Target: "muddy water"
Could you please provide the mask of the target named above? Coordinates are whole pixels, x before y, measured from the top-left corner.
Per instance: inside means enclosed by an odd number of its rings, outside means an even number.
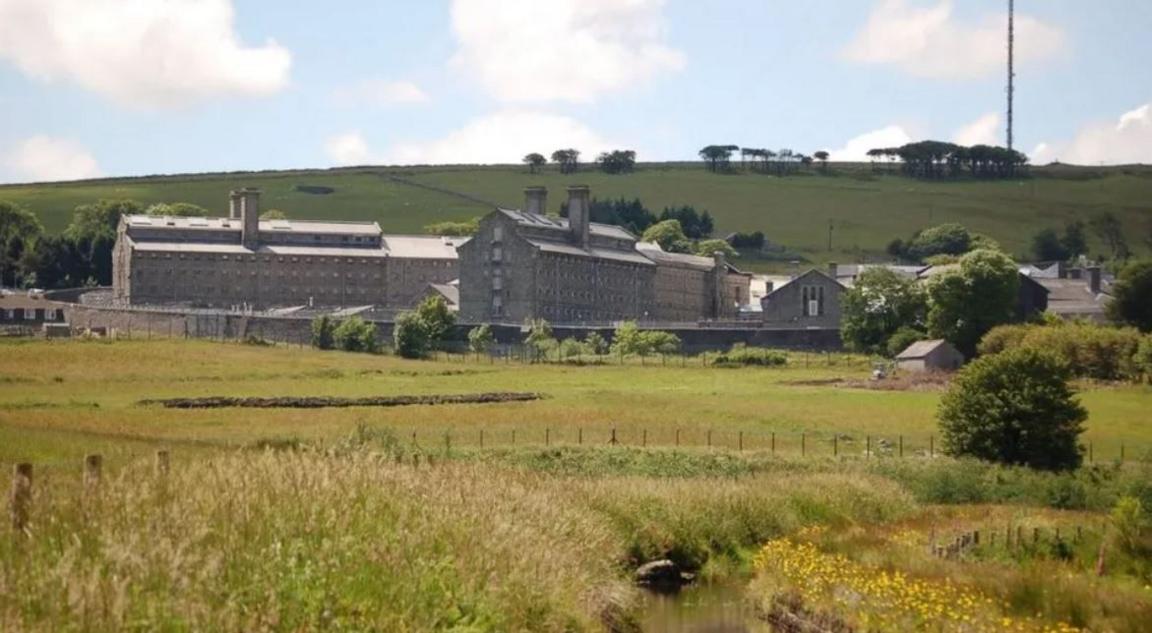
[[[705,583],[687,586],[678,592],[670,594],[646,593],[642,626],[644,633],[770,633],[772,629],[765,623],[757,619],[745,599],[744,581],[738,579],[730,581]]]

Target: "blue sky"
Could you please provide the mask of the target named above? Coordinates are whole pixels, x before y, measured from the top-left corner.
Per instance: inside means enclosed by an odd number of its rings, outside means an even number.
[[[283,2],[270,0],[0,0],[0,183],[162,173],[386,163],[515,162],[525,153],[574,146],[589,157],[607,148],[636,148],[642,161],[689,159],[706,143],[832,152],[836,158],[856,158],[869,148],[925,138],[1003,143],[1005,0],[690,1],[682,0],[500,0]],[[1018,0],[1017,146],[1039,162],[1058,160],[1083,163],[1152,162],[1152,3],[1120,0]]]

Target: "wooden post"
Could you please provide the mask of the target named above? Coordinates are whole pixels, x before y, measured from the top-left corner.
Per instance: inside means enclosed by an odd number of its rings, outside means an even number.
[[[678,427],[675,431],[675,444],[678,448],[680,444],[680,430]]]
[[[102,456],[98,454],[88,454],[84,460],[84,483],[86,487],[94,486],[99,484],[101,479],[102,461]]]
[[[516,445],[516,431],[514,428],[511,432],[511,441],[512,445]]]
[[[13,528],[18,531],[25,531],[29,518],[31,501],[33,470],[32,463],[19,463],[15,465],[11,493],[11,519]]]
[[[161,477],[166,477],[170,470],[170,455],[168,450],[157,450],[155,454],[155,464],[156,474]]]
[[[806,434],[802,432],[801,437],[801,449],[802,457],[805,456],[806,450]]]
[[[447,456],[450,452],[450,431],[445,431],[445,455]]]
[[[1039,542],[1040,528],[1038,527],[1034,527],[1033,530],[1033,539],[1032,539],[1034,544]]]
[[[972,534],[972,541],[973,545],[980,545],[980,530],[974,530]]]
[[[645,427],[642,432],[642,446],[646,448],[647,442],[647,430]]]
[[[712,444],[711,437],[712,439],[712,432],[710,428],[707,432],[707,447],[711,448]]]
[[[742,452],[743,448],[743,433],[741,430],[738,435],[738,450]]]
[[[870,435],[866,436],[866,452],[865,456],[870,458],[871,454],[871,448]]]
[[[545,443],[546,447],[550,445],[550,428],[546,427],[545,439]]]
[[[771,453],[774,457],[776,450],[776,437],[775,432],[771,432]]]
[[[484,430],[482,427],[479,431],[479,447],[482,449],[484,446]]]
[[[582,431],[582,427],[578,429],[578,444],[582,446],[582,435],[583,435]]]
[[[616,429],[614,426],[611,430],[610,445],[614,445],[618,444]]]
[[[1120,446],[1120,463],[1123,463],[1125,460],[1125,446],[1123,442],[1122,442]]]
[[[903,444],[903,437],[901,434],[898,441],[899,443],[899,457],[903,457],[904,453]]]
[[[934,457],[934,435],[933,435],[931,436],[930,437],[930,457]]]
[[[834,446],[834,456],[838,456],[838,434],[834,434],[833,442]]]

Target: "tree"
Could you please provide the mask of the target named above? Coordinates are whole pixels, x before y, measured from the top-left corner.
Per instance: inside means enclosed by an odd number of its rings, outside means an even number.
[[[1127,264],[1121,271],[1112,289],[1113,300],[1107,305],[1107,315],[1115,322],[1134,326],[1143,332],[1152,332],[1152,260],[1144,260]]]
[[[341,321],[332,332],[336,348],[344,351],[355,352],[376,353],[379,348],[376,336],[376,326],[358,316],[353,316]]]
[[[827,170],[827,162],[830,156],[829,152],[822,150],[814,153],[813,157],[821,162],[821,171],[826,172]]]
[[[610,351],[613,355],[617,355],[623,357],[634,354],[644,354],[648,353],[643,349],[645,342],[635,321],[623,321],[614,331],[612,343],[610,347]]]
[[[733,234],[730,239],[731,245],[738,249],[742,248],[755,249],[763,249],[767,242],[765,234],[761,231],[757,231],[749,233],[739,232]]]
[[[654,352],[661,354],[673,354],[679,351],[681,344],[680,338],[674,334],[670,332],[658,330],[648,330],[640,333],[640,345],[638,351],[642,355]]]
[[[534,174],[537,173],[538,169],[547,163],[547,159],[542,154],[533,152],[528,154],[523,157],[522,161],[529,167],[530,173]]]
[[[1084,222],[1077,220],[1066,224],[1064,228],[1064,233],[1061,239],[1061,243],[1064,248],[1069,254],[1069,259],[1084,255],[1088,253],[1086,230]]]
[[[884,353],[890,340],[901,328],[922,329],[927,310],[926,297],[922,286],[912,279],[887,268],[867,268],[858,276],[853,287],[844,292],[841,301],[841,337],[849,348],[862,353]]]
[[[923,331],[909,326],[901,326],[892,334],[884,345],[883,350],[889,358],[894,358],[914,343],[925,339],[926,335]]]
[[[941,401],[938,412],[945,453],[956,456],[972,456],[983,460],[1047,470],[1075,469],[1081,464],[1082,450],[1077,442],[1088,414],[1075,398],[1069,382],[1068,367],[1049,354],[1029,349],[1017,349],[977,359],[959,372]]]
[[[740,148],[734,145],[710,145],[699,150],[698,154],[704,161],[709,170],[713,172],[725,171],[728,169],[729,163],[732,153]]]
[[[43,234],[43,228],[36,215],[19,205],[4,201],[0,201],[0,258],[9,243],[14,238],[19,238],[25,247],[30,246]],[[0,273],[6,272],[17,262],[9,262],[5,260],[0,260]],[[4,275],[0,274],[0,283],[3,283]]]
[[[465,237],[475,235],[479,229],[479,217],[475,217],[469,220],[460,222],[452,221],[444,221],[425,225],[423,229],[425,234],[446,236]]]
[[[569,148],[567,149],[560,149],[553,152],[551,156],[552,161],[559,165],[561,173],[566,174],[578,171],[579,165],[579,158],[580,152],[575,149]]]
[[[131,200],[100,200],[96,203],[81,205],[75,208],[72,221],[63,234],[75,242],[86,239],[90,240],[102,235],[115,239],[117,227],[122,216],[127,215],[142,214],[144,210],[140,204]]]
[[[557,342],[554,337],[552,328],[549,322],[543,319],[533,319],[526,321],[527,334],[524,342],[534,353],[534,360],[538,360],[547,355],[548,351],[556,347]]]
[[[150,206],[146,209],[145,214],[152,216],[183,217],[207,217],[208,213],[207,209],[194,204],[183,202],[175,203],[157,203]]]
[[[584,342],[591,354],[598,355],[603,355],[608,352],[609,347],[607,342],[597,331],[591,331],[585,337]],[[1150,359],[1150,367],[1152,367],[1152,359]]]
[[[1090,224],[1097,235],[1106,245],[1110,252],[1111,260],[1125,260],[1130,257],[1131,252],[1125,238],[1123,225],[1113,213],[1105,211],[1096,215],[1091,219]]]
[[[609,174],[617,174],[630,173],[634,171],[635,164],[636,152],[632,150],[612,150],[614,151],[601,153],[597,159],[597,163],[599,164],[602,171]]]
[[[654,242],[660,245],[662,249],[668,252],[687,253],[691,251],[691,243],[685,235],[678,220],[671,219],[659,222],[646,229],[641,238],[644,242]]]
[[[659,221],[672,220],[677,220],[686,236],[691,239],[700,239],[709,237],[712,233],[714,228],[714,222],[710,212],[706,210],[699,212],[691,205],[683,205],[678,207],[665,207],[658,219]]]
[[[450,311],[445,298],[437,294],[425,298],[416,309],[417,316],[423,324],[428,344],[433,347],[437,347],[447,336],[456,323],[456,316]]]
[[[959,224],[953,223],[948,223],[925,229],[916,234],[907,245],[907,253],[909,257],[919,260],[938,254],[960,255],[968,252],[971,248],[972,236],[966,228]]]
[[[997,251],[977,250],[962,257],[958,269],[947,271],[931,278],[927,286],[929,309],[927,319],[928,331],[931,336],[951,341],[966,357],[974,357],[979,339],[993,327],[1013,320],[1019,285],[1019,275],[1015,263],[1006,255]]]
[[[727,241],[720,239],[708,239],[697,242],[693,248],[696,255],[707,257],[713,257],[716,252],[724,253],[726,257],[731,258],[738,257],[739,253]]]
[[[1055,230],[1051,228],[1045,228],[1037,232],[1032,239],[1031,250],[1033,257],[1039,261],[1066,261],[1072,256]]]
[[[428,345],[428,338],[423,322],[415,312],[403,312],[396,316],[393,328],[394,347],[396,354],[404,358],[413,359],[422,358],[427,353]]]
[[[269,209],[261,214],[259,218],[261,220],[288,220],[287,215],[281,210],[272,208],[274,209]]]
[[[334,332],[337,325],[330,315],[322,315],[314,318],[311,324],[311,345],[317,349],[326,350],[334,349],[335,342]]]
[[[472,352],[479,354],[487,353],[495,341],[491,327],[486,323],[471,329],[468,334],[469,348]]]

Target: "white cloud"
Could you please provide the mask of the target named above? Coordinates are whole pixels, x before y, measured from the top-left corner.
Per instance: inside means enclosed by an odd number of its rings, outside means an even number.
[[[15,149],[5,162],[20,178],[33,182],[72,180],[98,177],[102,174],[96,160],[82,145],[68,139],[54,138],[40,135],[28,138],[17,144]]]
[[[1005,72],[1007,16],[1005,12],[992,13],[975,23],[963,23],[953,16],[952,0],[943,0],[930,7],[912,7],[904,0],[880,0],[864,26],[843,51],[849,60],[862,63],[894,65],[915,76],[950,79],[972,79]],[[1018,12],[1015,18],[1016,60],[1018,64],[1050,58],[1062,50],[1065,33],[1059,28]]]
[[[333,163],[340,166],[369,164],[375,162],[367,142],[359,131],[352,131],[329,138],[325,144],[325,152]]]
[[[602,94],[626,88],[657,75],[684,67],[684,55],[666,44],[662,0],[453,0],[451,11],[452,30],[460,46],[452,63],[469,76],[474,76],[495,99],[508,102],[535,102],[554,101],[591,102]]]
[[[222,95],[260,96],[277,92],[287,84],[291,59],[288,51],[271,40],[258,47],[244,46],[233,29],[234,16],[231,0],[0,0],[0,57],[9,60],[25,74],[47,82],[71,81],[123,104],[148,108],[178,106]]]
[[[380,79],[367,79],[350,86],[337,90],[335,94],[337,101],[346,105],[352,105],[361,104],[375,106],[384,106],[398,104],[412,104],[425,102],[429,100],[428,94],[415,83],[408,81],[391,81]]]
[[[1085,125],[1070,142],[1044,142],[1037,146],[1031,158],[1034,164],[1045,164],[1056,160],[1067,163],[1080,164],[1118,164],[1141,163],[1152,164],[1152,103],[1147,103],[1123,114],[1114,122],[1096,122]]]
[[[870,149],[896,147],[912,142],[912,138],[902,126],[894,124],[886,127],[861,134],[847,141],[844,147],[830,151],[830,159],[834,161],[847,162],[858,162],[870,160],[866,154]]]
[[[998,146],[1004,143],[1000,137],[1000,116],[996,113],[988,113],[957,130],[953,137],[952,141],[960,145],[971,146],[980,144]]]

